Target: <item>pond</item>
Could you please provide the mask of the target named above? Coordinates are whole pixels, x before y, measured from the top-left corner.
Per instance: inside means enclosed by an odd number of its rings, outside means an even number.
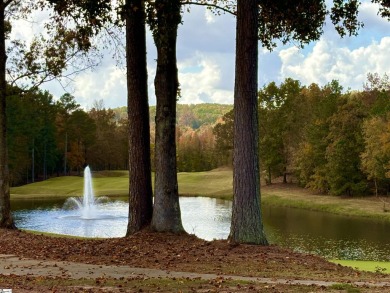
[[[347,217],[292,208],[268,206],[263,206],[264,229],[270,243],[302,252],[317,254],[327,258],[386,261],[390,261],[390,224],[367,219]],[[81,219],[77,216],[78,210],[68,210],[63,208],[64,201],[50,201],[34,200],[32,201],[13,201],[12,205],[17,226],[20,228],[38,231],[88,237],[121,237],[125,235],[127,225],[128,203],[124,200],[109,201],[98,206],[101,217],[90,219]],[[226,239],[229,234],[232,202],[230,201],[203,197],[181,197],[180,201],[183,225],[186,231],[206,240],[219,239]]]

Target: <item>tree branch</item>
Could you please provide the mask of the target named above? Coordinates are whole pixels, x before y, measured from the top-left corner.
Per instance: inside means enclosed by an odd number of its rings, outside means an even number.
[[[180,3],[183,5],[193,5],[204,6],[211,7],[216,9],[221,10],[226,13],[236,16],[236,12],[234,11],[232,11],[226,8],[215,4],[207,3],[198,2],[188,1],[184,1]]]

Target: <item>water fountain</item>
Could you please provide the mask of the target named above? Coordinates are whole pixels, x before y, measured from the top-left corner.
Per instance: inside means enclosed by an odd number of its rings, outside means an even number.
[[[76,207],[80,213],[79,218],[87,220],[97,219],[102,217],[97,208],[99,203],[107,201],[107,197],[103,197],[95,198],[92,183],[92,178],[91,171],[88,165],[84,170],[84,189],[83,196],[79,198],[72,197],[67,200],[64,205],[65,208],[69,208]]]

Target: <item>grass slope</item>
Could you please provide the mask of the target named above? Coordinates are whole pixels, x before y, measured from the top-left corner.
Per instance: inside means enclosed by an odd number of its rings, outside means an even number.
[[[50,197],[63,198],[73,196],[80,196],[83,192],[84,178],[79,176],[65,176],[61,177],[58,177],[43,181],[29,184],[18,187],[11,188],[11,199],[46,198]],[[106,195],[107,196],[126,196],[128,193],[128,175],[127,171],[104,171],[93,173],[93,182],[95,194],[98,196]]]
[[[233,194],[232,187],[232,171],[225,169],[217,169],[211,171],[203,172],[199,172],[193,173],[183,172],[178,174],[179,190],[180,195],[185,196],[200,196],[215,197],[227,199],[231,199]]]

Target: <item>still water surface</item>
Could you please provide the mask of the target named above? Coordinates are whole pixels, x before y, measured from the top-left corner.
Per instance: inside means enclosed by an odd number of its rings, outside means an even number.
[[[390,261],[390,224],[366,219],[347,217],[323,213],[283,207],[263,206],[263,212],[264,228],[269,242],[298,251],[317,254],[328,258]],[[35,200],[33,201],[13,201],[14,216],[18,227],[38,231],[88,237],[121,237],[125,235],[127,224],[128,204],[123,199],[101,204],[98,209],[99,217],[95,219],[79,219],[77,210],[63,210],[64,201],[49,201]],[[226,239],[229,233],[231,214],[231,201],[201,197],[182,197],[180,201],[183,225],[186,231],[206,240],[219,239]]]

